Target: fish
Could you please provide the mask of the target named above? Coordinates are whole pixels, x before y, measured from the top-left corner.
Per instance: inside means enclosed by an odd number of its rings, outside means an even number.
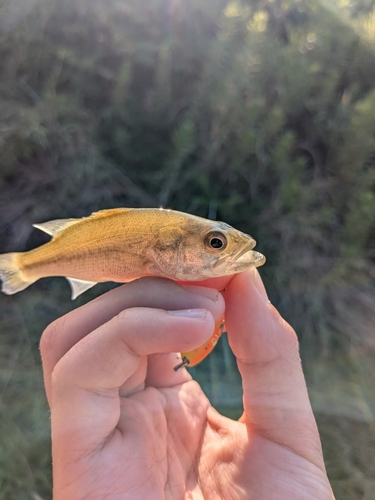
[[[238,273],[265,264],[265,256],[254,250],[256,242],[252,237],[223,222],[210,220],[190,214],[173,210],[159,208],[116,208],[97,211],[87,217],[54,220],[32,225],[38,229],[43,231],[52,237],[50,241],[30,251],[8,253],[0,255],[0,277],[2,281],[2,292],[11,295],[23,290],[41,278],[57,276],[65,277],[70,282],[73,300],[98,283],[111,281],[125,283],[145,276],[162,277],[177,281],[195,281]]]
[[[51,241],[35,249],[26,252],[10,253],[0,255],[0,276],[2,280],[2,291],[6,294],[14,294],[26,288],[36,281],[44,277],[63,276],[67,278],[72,288],[72,300],[99,282],[128,282],[144,276],[154,276],[168,278],[173,280],[194,281],[237,273],[252,267],[257,267],[265,263],[265,256],[253,250],[256,243],[252,237],[235,229],[224,222],[213,221],[189,214],[167,209],[144,209],[118,208],[96,212],[87,217],[55,220],[33,225],[53,237]]]

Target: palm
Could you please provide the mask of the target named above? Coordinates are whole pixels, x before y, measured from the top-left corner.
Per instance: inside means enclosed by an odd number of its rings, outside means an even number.
[[[121,414],[118,427],[98,457],[94,457],[90,476],[99,477],[102,470],[107,470],[100,485],[95,483],[96,493],[101,490],[115,497],[123,498],[136,496],[145,500],[157,498],[170,499],[225,499],[274,498],[324,498],[320,484],[324,478],[323,472],[292,451],[256,434],[249,436],[246,424],[223,417],[211,407],[205,395],[193,380],[174,387],[157,389],[149,387],[128,398],[121,399]],[[311,496],[299,496],[301,483],[310,485]],[[88,463],[85,467],[91,468]]]
[[[137,492],[137,498],[148,499],[158,498],[173,499],[184,499],[187,491],[194,491],[194,498],[200,498],[198,483],[198,466],[201,456],[202,441],[206,436],[208,400],[195,382],[190,381],[175,387],[158,389],[151,387],[121,401],[121,418],[119,424],[121,436],[117,444],[123,460],[132,472],[128,476],[132,478],[132,485],[127,479],[119,486],[123,492]]]

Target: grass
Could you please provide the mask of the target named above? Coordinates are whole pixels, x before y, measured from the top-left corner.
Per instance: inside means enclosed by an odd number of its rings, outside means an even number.
[[[374,422],[370,423],[336,415],[316,413],[316,417],[321,437],[327,471],[337,500],[373,500],[375,489],[375,447]]]
[[[51,498],[51,467],[49,417],[49,413],[43,390],[43,384],[40,366],[24,366],[32,360],[29,346],[24,344],[17,347],[17,363],[24,363],[23,369],[15,368],[12,357],[12,353],[2,347],[0,378],[1,387],[0,400],[0,427],[1,431],[0,450],[0,500],[37,500]]]
[[[358,349],[345,356],[339,356],[329,361],[311,362],[305,365],[310,397],[316,417],[321,437],[325,460],[327,469],[337,500],[373,500],[375,489],[375,388],[374,352]]]

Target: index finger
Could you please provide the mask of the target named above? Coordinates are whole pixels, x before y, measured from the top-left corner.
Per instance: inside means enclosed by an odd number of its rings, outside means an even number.
[[[67,314],[50,325],[42,335],[40,346],[43,364],[43,368],[47,393],[51,374],[57,362],[76,344],[88,334],[108,322],[122,311],[134,307],[141,307],[174,310],[204,308],[210,310],[217,322],[223,309],[223,300],[220,293],[213,289],[198,287],[183,287],[170,280],[159,278],[142,278],[111,291],[99,297],[93,301]]]

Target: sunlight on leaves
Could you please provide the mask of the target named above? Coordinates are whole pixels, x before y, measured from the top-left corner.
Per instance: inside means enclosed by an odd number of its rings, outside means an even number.
[[[229,2],[227,6],[224,11],[224,16],[230,18],[236,17],[240,17],[242,15],[243,11],[243,6],[242,6],[237,2]]]
[[[266,30],[268,21],[269,19],[269,15],[267,11],[261,10],[262,11],[257,11],[252,18],[247,24],[247,27],[250,31],[263,32]]]

